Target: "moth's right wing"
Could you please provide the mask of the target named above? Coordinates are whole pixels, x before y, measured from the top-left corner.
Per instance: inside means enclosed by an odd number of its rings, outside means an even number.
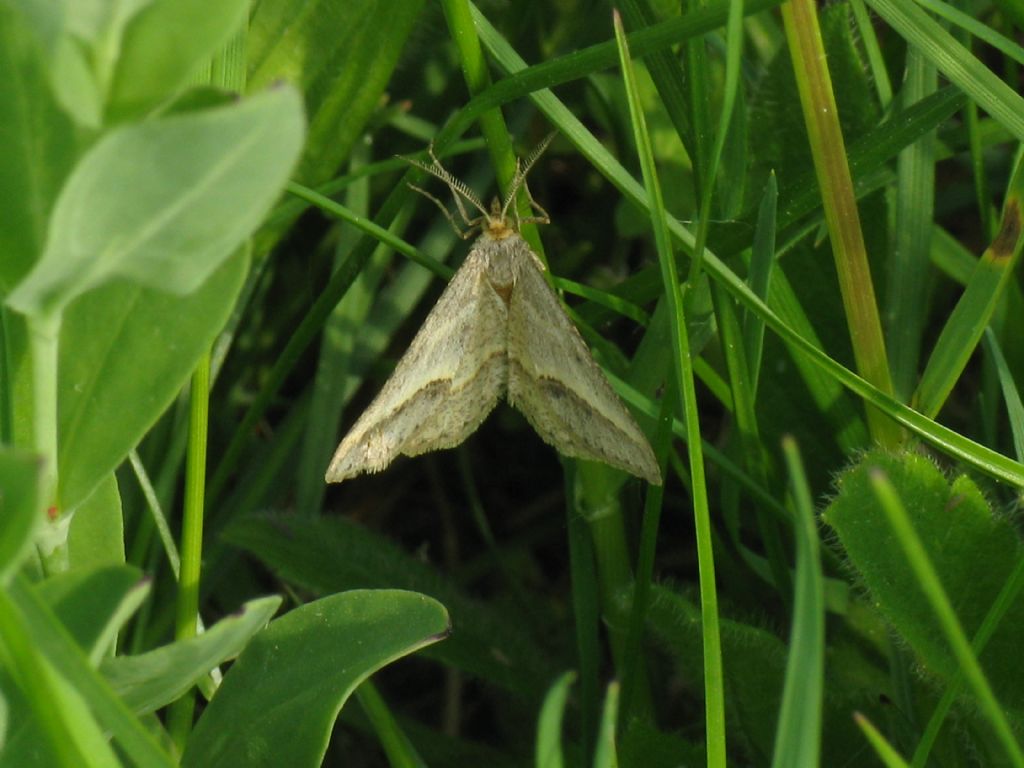
[[[541,272],[531,253],[525,252],[517,264],[515,288],[512,293],[508,321],[508,398],[524,415],[541,437],[565,455],[609,464],[659,486],[662,482],[660,468],[646,437],[613,390]]]
[[[338,446],[326,473],[326,482],[340,482],[359,473],[381,471],[399,454],[411,456],[458,445],[478,427],[505,392],[507,377],[507,307],[488,282],[485,257],[475,247],[440,297],[384,387]]]

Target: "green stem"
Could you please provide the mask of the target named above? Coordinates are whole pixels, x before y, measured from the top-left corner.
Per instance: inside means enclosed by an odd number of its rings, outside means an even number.
[[[447,23],[459,54],[462,70],[471,96],[477,96],[491,86],[491,79],[473,20],[472,12],[468,0],[440,0]],[[498,107],[481,112],[478,121],[487,145],[502,193],[507,194],[516,171],[517,163],[511,139],[503,115]],[[544,252],[535,225],[526,224],[521,233],[545,264]],[[526,218],[532,214],[525,190],[520,189],[516,204],[521,215]]]
[[[598,682],[599,650],[599,600],[594,555],[594,543],[586,522],[574,505],[566,506],[573,605],[580,681],[580,732],[583,755],[582,765],[590,765],[597,732],[599,687]],[[567,499],[575,499],[576,473],[571,462],[566,462],[567,468],[565,482]]]
[[[41,496],[52,515],[48,534],[39,540],[40,556],[44,569],[51,573],[67,570],[66,528],[61,525],[58,516],[58,435],[57,404],[59,339],[62,316],[59,312],[34,315],[26,317],[32,381],[31,400],[32,404],[31,431],[32,450],[42,458],[42,465],[40,482]]]
[[[204,508],[210,369],[210,356],[208,351],[199,362],[192,378],[190,398],[189,444],[186,467],[186,484],[181,548],[181,566],[178,586],[175,639],[179,641],[195,636],[197,628],[204,514]],[[195,700],[195,690],[191,689],[173,704],[169,713],[168,728],[175,744],[182,752],[191,729]]]
[[[356,697],[371,723],[392,768],[426,768],[426,764],[417,752],[399,725],[385,700],[371,680],[365,680],[355,691]]]

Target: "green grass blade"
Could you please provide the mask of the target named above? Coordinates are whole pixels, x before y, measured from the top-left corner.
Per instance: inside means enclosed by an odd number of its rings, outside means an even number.
[[[935,187],[935,135],[931,131],[899,154],[893,249],[888,260],[889,273],[886,299],[887,341],[895,393],[899,399],[907,401],[913,391],[917,379],[922,339],[927,312],[927,292]],[[937,78],[934,66],[913,50],[908,50],[907,69],[901,97],[908,104],[926,98],[937,89]]]
[[[790,477],[790,492],[795,513],[795,529],[797,554],[792,627],[790,637],[785,682],[772,765],[781,768],[785,766],[809,766],[818,765],[822,733],[822,707],[824,684],[825,643],[824,618],[824,583],[821,568],[818,534],[811,493],[796,444],[790,439],[785,439],[783,446]]]
[[[861,713],[854,713],[854,718],[857,724],[862,730],[878,756],[883,762],[887,768],[908,768],[908,764],[890,744],[880,732]]]
[[[795,0],[783,6],[783,17],[817,178],[829,232],[845,315],[858,372],[881,391],[891,394],[892,384],[874,289],[842,131],[839,124],[837,107],[815,6],[807,0]],[[868,407],[867,416],[872,436],[884,445],[895,445],[901,440],[901,431],[879,411]]]
[[[673,373],[681,395],[680,412],[684,414],[687,429],[700,581],[704,668],[706,735],[709,766],[726,766],[724,684],[710,519],[699,420],[684,303],[671,244],[666,216],[645,119],[620,18],[613,14],[628,102],[646,188],[651,201],[650,212],[665,292],[670,309]]]
[[[866,0],[872,9],[907,40],[908,44],[917,49],[936,66],[939,71],[1013,134],[1020,141],[1024,141],[1024,99],[986,67],[937,22],[915,4],[895,0]]]
[[[778,192],[777,179],[772,172],[760,204],[752,248],[748,280],[751,291],[763,301],[767,300],[775,257],[776,216],[777,212]],[[756,398],[761,368],[764,333],[764,323],[750,310],[744,312],[743,321],[743,335],[753,396]]]
[[[30,632],[33,644],[55,669],[83,698],[98,722],[114,736],[123,752],[139,766],[169,768],[174,763],[158,745],[154,737],[128,709],[122,700],[114,694],[53,614],[48,610],[34,590],[22,576],[12,582],[10,590],[12,600],[23,617]]]
[[[938,413],[964,369],[992,316],[1012,276],[1013,270],[1019,259],[1024,239],[1021,208],[1024,195],[1024,152],[1019,156],[1008,188],[998,235],[979,260],[963,294],[946,322],[928,361],[916,394],[917,408],[924,414],[932,417]]]
[[[1020,393],[996,337],[991,328],[986,328],[984,338],[988,352],[992,357],[998,374],[1004,400],[1006,404],[1007,414],[1016,457],[1020,461],[1024,460],[1024,404],[1021,399]]]
[[[1001,52],[1019,64],[1024,65],[1024,49],[1006,37],[996,32],[989,26],[954,7],[939,0],[915,0],[918,4],[940,17],[952,23]]]
[[[571,671],[560,676],[547,692],[540,711],[535,749],[535,768],[564,768],[564,762],[562,747],[562,723],[571,685],[577,676]]]
[[[619,768],[615,739],[620,687],[614,680],[607,688],[600,729],[593,764],[594,768]]]

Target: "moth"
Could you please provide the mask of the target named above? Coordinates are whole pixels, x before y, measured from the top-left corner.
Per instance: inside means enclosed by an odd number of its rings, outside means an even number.
[[[458,445],[474,432],[503,396],[523,414],[542,439],[566,456],[607,463],[658,486],[662,481],[660,469],[647,439],[611,387],[544,276],[544,266],[519,232],[523,222],[550,223],[549,215],[531,196],[525,181],[527,173],[551,140],[550,135],[516,171],[507,196],[485,208],[477,196],[443,167],[430,148],[431,164],[409,161],[448,185],[466,229],[461,231],[452,213],[438,200],[420,188],[413,187],[438,205],[463,239],[479,234],[466,260],[449,283],[381,391],[341,441],[326,472],[326,482],[341,482],[360,473],[382,471],[400,454],[413,456]],[[520,219],[514,201],[521,186],[537,215]],[[465,203],[480,213],[470,219]]]

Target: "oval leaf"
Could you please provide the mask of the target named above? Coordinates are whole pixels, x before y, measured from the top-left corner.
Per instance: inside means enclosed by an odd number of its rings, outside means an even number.
[[[102,479],[114,470],[175,398],[199,359],[225,323],[245,278],[248,264],[247,254],[240,250],[218,269],[199,290],[182,298],[117,280],[77,299],[66,313],[61,332],[59,359],[59,500],[62,510],[72,509],[88,495]]]
[[[333,595],[303,606],[272,622],[267,629],[255,636],[229,672],[198,723],[183,755],[182,766],[245,766],[249,768],[287,765],[296,768],[320,765],[338,712],[360,682],[387,663],[443,638],[449,631],[448,613],[440,603],[424,595],[396,590],[359,590]]]
[[[15,288],[7,303],[25,314],[49,314],[61,311],[73,298],[116,277],[126,277],[143,285],[181,295],[195,290],[257,226],[280,192],[297,158],[303,138],[302,111],[298,94],[287,86],[223,108],[163,118],[113,131],[85,155],[61,192],[50,222],[45,253],[25,280]]]

